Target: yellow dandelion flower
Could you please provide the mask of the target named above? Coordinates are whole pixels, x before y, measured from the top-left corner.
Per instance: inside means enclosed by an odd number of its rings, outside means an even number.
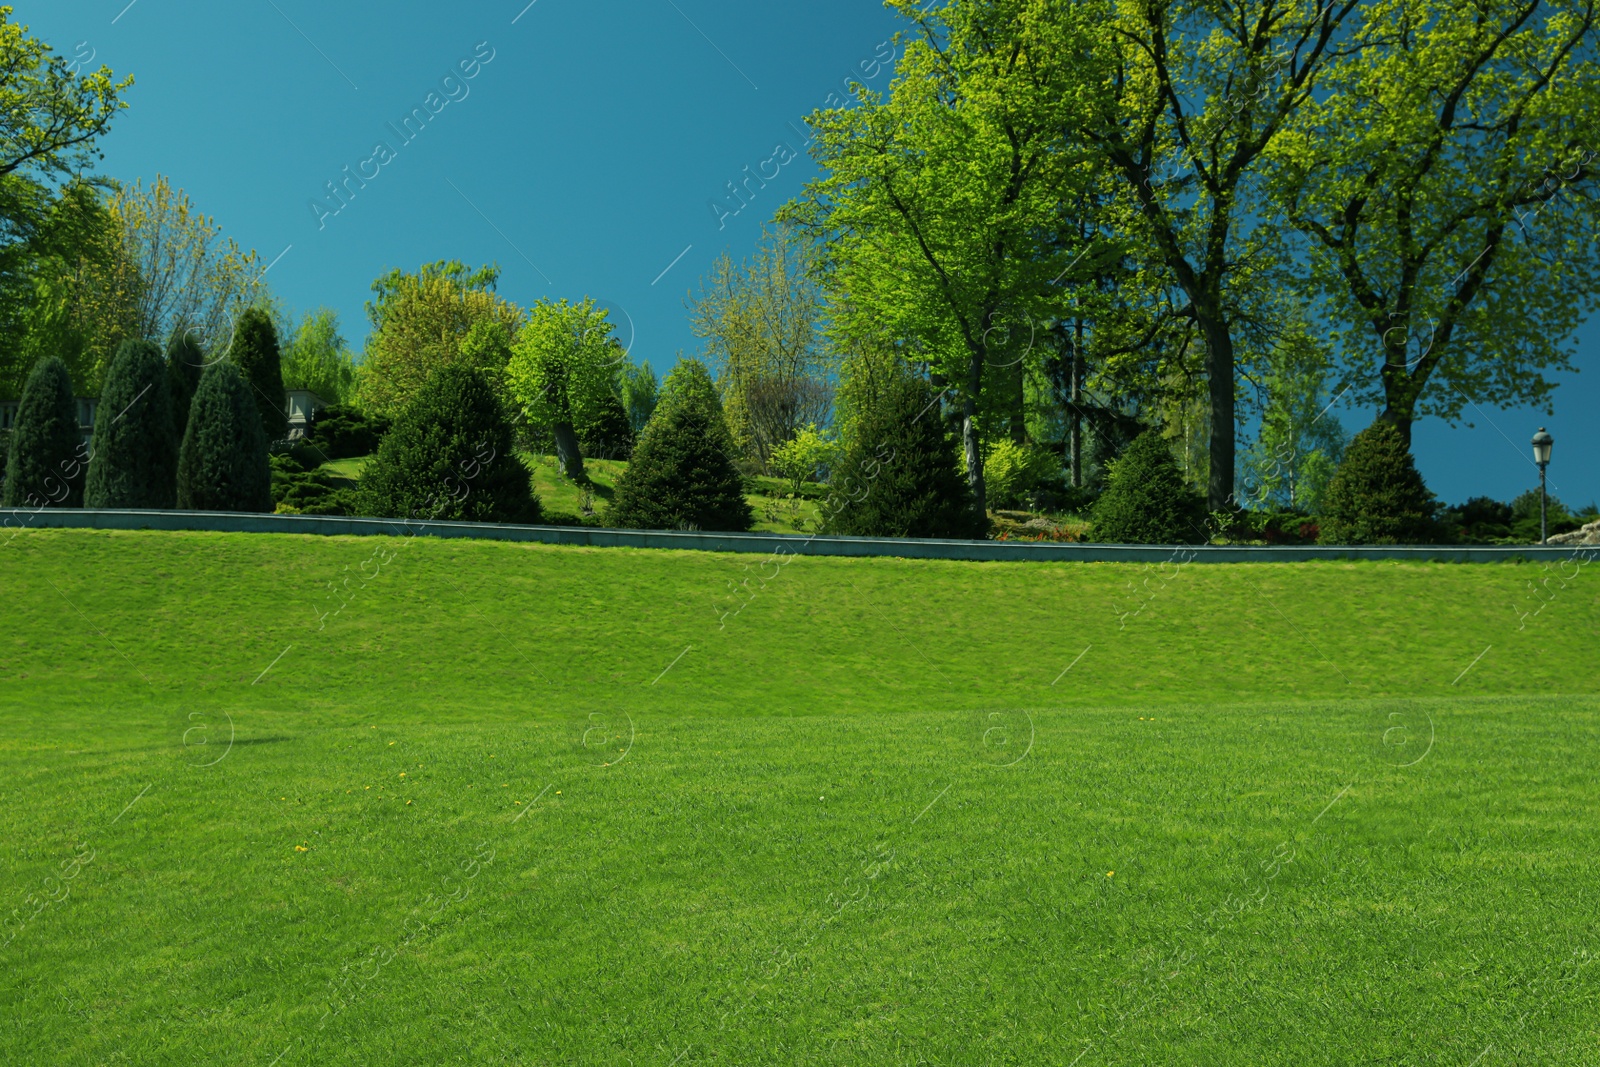
[[[1108,871],[1107,873],[1107,877],[1109,878],[1114,876],[1114,871]]]

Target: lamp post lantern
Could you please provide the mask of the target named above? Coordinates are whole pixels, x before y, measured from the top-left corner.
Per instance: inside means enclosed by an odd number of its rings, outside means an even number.
[[[1546,469],[1550,460],[1553,443],[1553,438],[1542,426],[1532,439],[1535,461],[1539,468],[1540,474],[1541,526],[1541,544],[1547,544],[1547,512]]]

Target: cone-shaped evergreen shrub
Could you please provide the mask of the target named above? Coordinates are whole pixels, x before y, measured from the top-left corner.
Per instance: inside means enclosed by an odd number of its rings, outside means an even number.
[[[168,345],[167,354],[168,385],[171,396],[176,440],[181,444],[187,425],[189,409],[207,361],[204,352],[187,330],[175,332]]]
[[[250,386],[259,411],[263,431],[269,443],[284,439],[288,433],[286,393],[282,377],[279,343],[275,329],[267,312],[260,308],[250,308],[239,319],[228,354],[228,360],[236,365]]]
[[[1095,541],[1124,544],[1189,544],[1204,541],[1204,500],[1187,485],[1166,441],[1153,429],[1139,435],[1111,465],[1107,487],[1097,501],[1091,514]]]
[[[956,443],[945,434],[932,388],[923,379],[902,371],[886,384],[875,402],[859,415],[842,463],[829,474],[830,495],[824,506],[823,531],[840,535],[977,539],[987,536],[989,523],[977,508],[967,481],[960,468]]]
[[[601,459],[629,459],[634,443],[634,434],[626,411],[620,398],[607,390],[590,405],[593,410],[574,411],[574,426],[583,456]]]
[[[1425,543],[1439,539],[1434,519],[1436,500],[1425,484],[1399,431],[1390,423],[1379,421],[1354,437],[1324,494],[1318,541],[1325,544],[1388,544]]]
[[[235,364],[220,361],[205,370],[194,398],[180,454],[177,483],[177,506],[187,510],[254,512],[273,512],[267,444],[252,391]]]
[[[159,348],[148,341],[126,340],[121,344],[107,372],[93,434],[84,499],[88,508],[171,509],[175,503],[179,443],[175,435],[166,364]]]
[[[754,516],[743,494],[742,480],[732,460],[734,448],[714,382],[704,364],[692,359],[680,362],[667,379],[660,402],[635,446],[629,466],[618,480],[608,520],[614,526],[637,529],[695,529],[732,532],[749,530]]]
[[[513,455],[513,429],[488,379],[478,370],[459,363],[438,368],[396,419],[362,478],[358,506],[363,514],[385,517],[535,524],[541,516],[538,499],[532,493],[530,471]]]
[[[39,361],[31,372],[24,387],[9,444],[4,491],[0,504],[9,507],[82,507],[86,452],[83,448],[76,401],[69,372],[60,358],[50,357]]]

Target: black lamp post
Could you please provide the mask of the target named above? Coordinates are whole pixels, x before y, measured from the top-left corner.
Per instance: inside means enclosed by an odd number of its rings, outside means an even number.
[[[1547,543],[1546,500],[1546,469],[1551,457],[1553,439],[1542,426],[1532,439],[1535,461],[1540,470],[1541,518],[1541,544]]]

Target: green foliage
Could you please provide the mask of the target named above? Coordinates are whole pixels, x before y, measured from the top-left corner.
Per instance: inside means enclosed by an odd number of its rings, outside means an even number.
[[[530,309],[506,367],[507,388],[534,429],[552,434],[568,478],[583,478],[581,433],[586,430],[595,444],[605,440],[606,451],[614,453],[631,441],[631,428],[623,439],[626,418],[620,402],[619,372],[627,358],[614,333],[607,311],[588,298],[578,304],[541,300]]]
[[[1148,430],[1135,439],[1110,466],[1107,487],[1095,503],[1092,515],[1095,541],[1126,544],[1190,544],[1205,541],[1205,501],[1187,485],[1168,445],[1157,430]]]
[[[838,462],[841,452],[838,443],[812,423],[800,429],[794,438],[774,449],[770,457],[770,465],[776,473],[793,481],[793,491],[799,493],[802,482],[816,479]]]
[[[1390,544],[1427,543],[1438,539],[1439,531],[1434,520],[1436,498],[1426,487],[1400,432],[1388,422],[1378,421],[1354,437],[1324,495],[1319,541],[1325,544]]]
[[[394,270],[374,281],[367,311],[372,327],[358,371],[358,389],[361,406],[368,412],[393,418],[419,393],[437,369],[459,363],[484,372],[504,403],[510,401],[503,382],[511,344],[525,317],[520,308],[496,295],[499,268],[488,265],[474,270],[455,260],[425,264],[416,272]]]
[[[94,142],[109,129],[112,118],[127,105],[119,95],[134,83],[131,76],[115,83],[110,69],[102,65],[97,71],[79,70],[79,64],[53,52],[47,42],[29,35],[29,27],[11,22],[12,6],[0,6],[0,70],[5,72],[0,101],[0,174],[22,170],[42,177],[90,170],[98,158]]]
[[[1017,444],[1009,439],[1002,439],[989,447],[984,464],[990,505],[996,508],[1026,507],[1031,494],[1045,485],[1059,482],[1061,474],[1061,458],[1053,453],[1033,446]]]
[[[337,314],[331,310],[323,308],[302,318],[282,356],[283,385],[286,390],[311,390],[329,405],[349,404],[355,397],[356,363],[341,334]]]
[[[175,504],[179,442],[174,423],[167,365],[158,346],[145,340],[124,340],[106,375],[93,433],[85,492],[86,508],[171,509]]]
[[[331,405],[316,412],[307,429],[305,444],[328,460],[370,455],[378,450],[382,437],[389,431],[391,421],[381,416],[370,416],[353,407],[344,405]]]
[[[277,334],[270,315],[261,307],[251,307],[239,318],[227,358],[240,370],[243,378],[250,388],[259,411],[263,433],[268,443],[286,438],[288,430],[287,403]]]
[[[636,364],[629,361],[620,370],[620,386],[622,399],[634,436],[642,433],[658,403],[659,391],[657,378],[650,364],[646,362]]]
[[[0,502],[7,507],[81,507],[83,503],[83,479],[86,457],[71,378],[61,359],[43,359],[35,366],[24,387],[9,443],[5,483]]]
[[[272,497],[276,511],[282,513],[324,515],[353,515],[358,513],[359,501],[358,492],[347,485],[346,480],[317,470],[315,458],[308,461],[299,448],[275,454],[269,456],[271,475]]]
[[[1274,507],[1314,514],[1320,510],[1323,495],[1346,447],[1347,437],[1337,418],[1328,409],[1332,398],[1327,383],[1330,356],[1315,336],[1302,312],[1290,316],[1284,336],[1267,350],[1262,385],[1265,396],[1259,436],[1242,462],[1247,505],[1258,508]]]
[[[1536,489],[1530,489],[1519,495],[1510,504],[1512,538],[1520,542],[1529,543],[1539,541],[1541,532],[1540,517],[1540,492]],[[1562,501],[1552,495],[1546,501],[1545,533],[1552,535],[1579,529],[1583,524]]]
[[[659,405],[636,445],[630,466],[617,482],[615,498],[607,519],[614,526],[639,529],[692,529],[745,532],[755,519],[743,492],[743,482],[733,462],[734,447],[715,385],[707,368],[695,359],[682,360],[667,378]]]
[[[253,392],[237,364],[221,360],[205,370],[192,403],[188,423],[179,456],[177,483],[177,507],[186,510],[246,512],[269,512],[273,510],[266,438]]]
[[[1274,203],[1266,209],[1307,237],[1311,280],[1328,300],[1331,335],[1352,372],[1351,401],[1382,408],[1408,442],[1412,420],[1431,414],[1455,423],[1471,404],[1506,406],[1547,404],[1559,372],[1572,369],[1574,329],[1594,310],[1600,290],[1599,200],[1594,195],[1596,149],[1600,149],[1600,58],[1594,12],[1562,0],[1532,8],[1503,1],[1464,5],[1448,0],[1377,0],[1359,5],[1334,63],[1295,111],[1271,150]]]
[[[512,427],[494,390],[483,371],[459,364],[440,368],[395,421],[362,478],[359,505],[363,514],[408,519],[430,519],[532,524],[540,519],[540,503],[532,493],[530,473],[514,455]]]
[[[936,392],[920,378],[904,371],[885,386],[875,406],[859,413],[842,462],[830,472],[830,495],[824,507],[823,532],[832,534],[885,537],[978,538],[988,536],[988,520],[978,508],[961,472],[955,443],[946,435],[938,417]]]
[[[602,393],[577,413],[578,420],[574,426],[583,455],[593,458],[626,460],[631,456],[635,435],[622,400],[615,392],[607,391]]]
[[[190,407],[207,363],[204,351],[188,330],[174,333],[167,348],[167,380],[171,401],[175,438],[180,445],[187,427]]]

